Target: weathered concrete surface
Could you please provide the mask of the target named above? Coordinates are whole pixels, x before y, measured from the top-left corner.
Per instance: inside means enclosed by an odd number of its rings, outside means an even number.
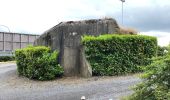
[[[81,65],[80,70],[82,78],[83,77],[91,77],[92,73],[92,69],[91,66],[87,60],[84,52],[85,52],[84,49],[83,45],[81,48],[80,46],[80,67]]]
[[[79,73],[80,66],[79,68],[79,62],[78,64],[79,60],[78,58],[79,56],[79,52],[78,54],[79,50],[78,48],[74,48],[64,47],[63,52],[63,59],[64,73],[66,76],[75,76],[79,75],[80,71]]]
[[[61,79],[57,79],[52,81],[36,81],[30,80],[26,78],[20,77],[16,74],[16,65],[14,64],[0,64],[0,100],[80,100],[81,96],[86,96],[87,100],[107,100],[111,99],[116,100],[120,100],[120,97],[128,95],[132,93],[130,89],[130,87],[135,85],[136,84],[141,81],[136,75],[125,76],[113,77],[93,77],[89,78],[71,77],[65,77]]]
[[[65,70],[65,76],[76,76],[83,75],[82,72],[86,70],[86,72],[89,71],[88,73],[91,73],[89,69],[88,71],[88,68],[85,69],[80,71],[81,68],[83,64],[80,64],[80,60],[83,60],[82,56],[80,56],[81,52],[81,36],[86,35],[92,35],[97,36],[103,34],[109,34],[119,32],[119,27],[117,23],[114,19],[110,18],[106,19],[97,19],[80,21],[76,21],[62,22],[47,31],[36,40],[34,44],[37,45],[43,45],[48,46],[52,48],[52,50],[58,50],[60,51],[59,62],[64,68]]]

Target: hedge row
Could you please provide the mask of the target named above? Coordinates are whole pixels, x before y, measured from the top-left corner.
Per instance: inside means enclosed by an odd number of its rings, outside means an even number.
[[[0,62],[12,61],[16,59],[15,58],[14,56],[0,56]]]
[[[28,47],[23,49],[16,50],[15,53],[17,65],[17,70],[19,75],[29,77],[27,78],[33,79],[44,80],[48,80],[53,79],[58,76],[58,77],[62,75],[63,73],[63,69],[57,62],[58,52],[49,53],[51,52],[50,48],[42,46],[35,47],[31,46]]]
[[[154,56],[156,56],[157,50],[157,40],[155,37],[139,35],[102,35],[97,37],[91,36],[85,36],[82,38],[82,42],[85,47],[85,51],[87,60],[89,61],[92,67],[93,76],[94,75],[117,75],[121,74],[132,73],[140,71],[140,69],[138,66],[146,65],[150,62],[149,58],[151,58]]]

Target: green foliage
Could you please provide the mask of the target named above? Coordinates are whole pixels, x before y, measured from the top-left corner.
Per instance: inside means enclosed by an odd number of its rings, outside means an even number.
[[[156,58],[153,58],[153,63],[144,68],[145,72],[141,77],[143,81],[139,84],[137,85],[133,88],[135,92],[124,100],[170,100],[170,55],[168,52],[167,55],[163,56],[160,56]],[[170,51],[170,47],[166,47],[167,50]]]
[[[44,80],[48,80],[53,79],[62,75],[63,73],[63,69],[57,62],[58,52],[54,51],[56,52],[50,53],[50,48],[42,46],[32,47],[34,46],[29,46],[29,47],[22,49],[16,50],[15,53],[17,64],[17,70],[19,75],[24,76],[25,76],[31,79]]]
[[[168,52],[168,47],[164,47],[158,46],[158,49],[157,56],[164,56],[168,53],[167,50]]]
[[[166,56],[155,58],[153,63],[145,68],[145,72],[142,76],[143,80],[143,82],[137,85],[134,89],[135,93],[134,93],[125,100],[170,100],[170,55],[168,55]]]
[[[157,40],[155,37],[139,35],[102,35],[98,37],[90,36],[85,36],[82,38],[82,42],[85,47],[85,51],[87,60],[89,61],[92,67],[93,76],[94,75],[117,75],[121,74],[132,73],[140,71],[140,69],[138,66],[138,65],[143,66],[141,65],[146,65],[150,63],[150,61],[149,59],[155,56],[156,56],[157,48]]]
[[[14,56],[0,56],[0,62],[12,61],[15,60]]]

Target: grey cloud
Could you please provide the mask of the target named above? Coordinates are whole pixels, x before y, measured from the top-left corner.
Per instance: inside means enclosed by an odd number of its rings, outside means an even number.
[[[124,12],[124,24],[125,26],[137,28],[140,31],[159,31],[170,32],[170,6],[158,7],[151,6],[151,7],[142,8],[130,9],[125,9]],[[115,17],[116,17],[117,20],[118,18],[118,22],[121,22],[121,13],[119,12],[117,12]]]

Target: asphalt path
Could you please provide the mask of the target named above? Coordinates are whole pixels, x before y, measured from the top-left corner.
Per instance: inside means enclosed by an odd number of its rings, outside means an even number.
[[[126,96],[132,93],[131,89],[130,88],[141,81],[136,74],[134,75],[123,76],[115,77],[116,76],[108,77],[95,77],[89,78],[69,77],[65,77],[51,81],[40,81],[30,80],[26,78],[17,76],[16,68],[17,68],[15,63],[0,63],[0,100],[80,100],[81,96],[85,96],[87,100],[110,100],[108,99],[116,100],[120,100],[121,97]]]

